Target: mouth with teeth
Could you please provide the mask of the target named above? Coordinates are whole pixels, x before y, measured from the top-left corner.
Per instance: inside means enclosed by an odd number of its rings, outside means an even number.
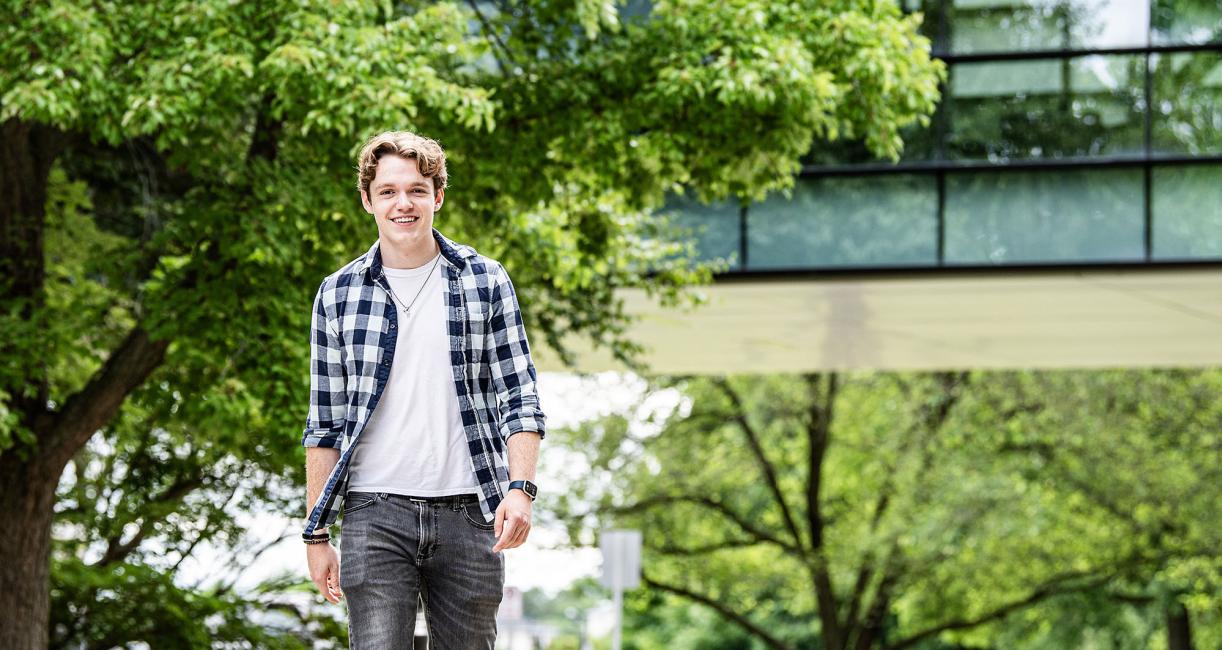
[[[401,217],[389,219],[394,223],[402,225],[413,223],[419,220],[419,217],[411,217]]]

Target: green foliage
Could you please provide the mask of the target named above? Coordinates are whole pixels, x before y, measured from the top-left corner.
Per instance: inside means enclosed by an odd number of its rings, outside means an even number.
[[[307,392],[306,352],[310,300],[321,278],[368,247],[376,232],[354,198],[355,152],[366,136],[386,128],[413,129],[439,139],[450,154],[451,187],[437,227],[499,259],[513,272],[531,334],[567,357],[568,337],[584,337],[629,362],[640,363],[639,349],[624,336],[629,321],[616,290],[637,286],[668,306],[698,300],[685,288],[709,279],[710,267],[691,264],[692,244],[655,210],[684,187],[702,198],[755,197],[785,186],[814,139],[862,137],[877,155],[895,158],[902,145],[895,133],[931,114],[942,72],[910,18],[901,18],[891,2],[662,2],[647,15],[624,19],[623,4],[596,0],[499,5],[453,2],[371,3],[357,0],[96,2],[4,0],[0,10],[0,123],[30,128],[33,158],[56,160],[48,178],[21,179],[20,193],[47,191],[44,237],[45,281],[33,302],[8,301],[0,317],[8,347],[0,365],[0,454],[38,454],[38,437],[25,424],[43,421],[78,395],[137,327],[168,344],[163,362],[70,464],[59,493],[55,615],[57,644],[91,643],[103,635],[200,646],[200,621],[234,607],[175,585],[176,568],[200,544],[238,545],[244,537],[234,509],[300,512],[301,452],[297,442]],[[89,602],[89,594],[139,588],[108,572],[117,567],[162,591],[136,593],[160,609],[135,612],[124,598]],[[19,396],[49,411],[30,415],[9,408]],[[233,627],[233,638],[258,634],[252,627]],[[122,634],[123,620],[148,620]]]
[[[1218,637],[1219,576],[1218,449],[1220,373],[1209,371],[974,373],[969,376],[872,374],[840,375],[834,392],[825,377],[770,376],[664,382],[657,388],[682,391],[677,410],[651,423],[634,423],[620,415],[586,424],[564,435],[564,444],[587,455],[593,471],[562,504],[575,541],[589,543],[594,530],[611,526],[641,529],[646,543],[644,566],[654,594],[707,599],[738,613],[788,647],[804,647],[816,633],[827,643],[819,602],[827,597],[842,630],[870,628],[864,612],[880,606],[879,631],[870,647],[937,647],[939,641],[973,647],[1044,648],[1083,647],[1147,647],[1151,638],[1165,638],[1165,612],[1182,604],[1189,612],[1197,642],[1208,648]],[[828,588],[818,586],[825,566]]]
[[[346,635],[342,621],[310,615],[290,626],[276,616],[286,610],[296,619],[298,611],[282,603],[264,599],[257,593],[247,598],[184,588],[175,584],[172,575],[142,564],[123,564],[101,568],[90,566],[71,556],[54,563],[52,598],[55,605],[51,622],[54,647],[128,647],[143,640],[161,648],[261,648],[269,650],[303,650],[317,646],[294,629],[303,626],[342,640]]]
[[[638,590],[626,596],[624,616],[624,647],[636,650],[764,650],[767,646],[708,609],[676,597],[645,590]],[[807,641],[814,647],[815,640],[812,636]],[[779,618],[775,623],[782,624]]]
[[[329,216],[352,211],[351,157],[362,137],[383,127],[415,128],[441,139],[452,152],[456,185],[442,227],[505,258],[521,274],[533,324],[559,350],[564,332],[587,335],[627,356],[635,349],[622,337],[624,315],[609,289],[641,285],[667,300],[678,300],[677,288],[705,277],[683,262],[684,248],[650,214],[677,185],[692,186],[702,197],[753,196],[788,185],[801,157],[816,138],[864,138],[878,155],[895,158],[900,150],[899,129],[932,113],[942,72],[911,17],[901,17],[893,3],[740,3],[658,3],[646,19],[619,23],[615,2],[537,3],[482,17],[484,29],[471,33],[472,10],[460,3],[410,4],[405,10],[362,2],[248,3],[39,3],[7,26],[0,52],[0,117],[43,123],[112,146],[144,138],[171,169],[211,188],[171,199],[178,218],[161,233],[159,270],[179,272],[149,279],[152,286],[182,273],[240,275],[242,263],[226,269],[219,242],[256,262],[279,264],[301,257],[332,264],[353,254],[371,229],[337,228]],[[183,306],[171,300],[166,310],[180,319],[203,287],[196,287]],[[192,257],[204,251],[216,256],[202,269]],[[311,277],[329,264],[296,269]],[[302,244],[313,240],[329,243],[327,252]],[[275,159],[255,157],[270,143]],[[249,216],[222,226],[235,213]]]

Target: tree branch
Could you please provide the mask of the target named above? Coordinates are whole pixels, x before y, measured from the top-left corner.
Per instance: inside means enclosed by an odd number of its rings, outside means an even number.
[[[664,545],[650,548],[659,553],[674,556],[691,556],[708,554],[718,551],[753,547],[765,542],[765,540],[753,539],[731,539],[712,543],[688,547],[669,545]]]
[[[769,490],[781,511],[786,527],[793,538],[795,546],[801,547],[804,542],[796,524],[791,511],[780,489],[774,466],[766,457],[758,435],[746,417],[746,409],[740,397],[725,377],[716,377],[712,381],[729,399],[733,408],[732,418],[740,427],[759,466]]]
[[[1091,502],[1122,522],[1136,534],[1143,534],[1150,531],[1133,517],[1132,513],[1122,508],[1087,482],[1080,480],[1073,476],[1068,468],[1063,467],[1057,449],[1052,445],[1042,442],[1036,441],[1021,443],[1005,442],[999,449],[1004,452],[1025,452],[1034,454],[1050,465],[1062,467],[1063,471],[1054,477],[1066,482],[1069,486],[1075,489]]]
[[[508,61],[516,67],[520,67],[514,59],[511,51],[497,32],[493,29],[488,20],[483,14],[478,7],[475,0],[467,0],[468,4],[477,17],[484,31],[488,33],[497,47],[501,50]],[[502,74],[506,73],[506,66],[500,57],[493,55]]]
[[[794,555],[800,559],[805,557],[805,551],[753,525],[744,517],[735,512],[724,504],[709,497],[685,495],[649,497],[631,505],[610,508],[606,511],[615,514],[626,514],[645,511],[656,507],[678,503],[689,503],[703,507],[718,513],[736,525],[753,540],[772,544]]]
[[[877,589],[873,600],[863,620],[859,623],[853,619],[847,619],[846,624],[850,631],[849,637],[855,636],[855,643],[851,645],[847,642],[850,638],[846,637],[846,648],[852,647],[856,650],[868,650],[873,647],[878,637],[884,630],[884,620],[890,609],[893,590],[899,579],[900,553],[898,543],[893,543],[883,564],[882,578]]]
[[[204,524],[199,533],[192,541],[185,550],[179,552],[180,556],[171,569],[171,573],[176,573],[182,562],[192,554],[197,546],[202,542],[211,538],[214,532],[212,526],[213,516],[218,510],[210,510],[206,516]],[[232,487],[227,495],[220,505],[219,510],[224,511],[232,500],[240,487],[241,483],[235,480]]]
[[[821,509],[821,492],[822,464],[830,442],[832,414],[837,387],[837,376],[833,373],[828,375],[826,391],[821,390],[821,375],[809,374],[804,376],[808,391],[809,415],[806,428],[808,453],[806,495],[807,521],[812,547],[816,554],[812,577],[818,610],[826,645],[833,648],[843,647],[844,635],[842,623],[838,617],[837,600],[823,544],[823,535],[825,524]]]
[[[899,550],[893,545],[884,564],[882,584],[862,626],[857,626],[857,617],[865,595],[865,591],[876,572],[873,555],[868,551],[864,556],[848,604],[845,619],[845,627],[861,629],[857,645],[861,647],[861,639],[873,637],[869,620],[886,612],[875,612],[880,604],[878,593],[883,593],[883,586],[890,586],[899,578],[895,573],[897,565],[893,560]],[[920,424],[924,429],[919,439],[922,445],[920,458],[921,474],[925,472],[933,458],[929,444],[948,419],[952,408],[960,397],[955,388],[966,381],[966,372],[958,375],[943,373],[937,377],[943,389],[941,397],[933,408],[920,419]],[[888,507],[895,488],[893,476],[889,474],[880,491],[871,522],[871,532],[876,531]],[[910,400],[913,394],[906,383],[900,383],[905,394]],[[889,594],[886,603],[881,603],[889,606]],[[907,444],[903,452],[907,454]]]
[[[168,517],[169,511],[157,516],[146,516],[142,518],[137,532],[126,542],[121,542],[121,535],[112,537],[107,540],[108,546],[104,555],[92,564],[96,567],[103,567],[126,559],[140,544],[154,525]],[[205,480],[203,476],[181,477],[159,494],[148,500],[147,504],[167,503],[181,500],[188,494],[204,484]]]
[[[248,561],[235,571],[231,578],[216,589],[215,595],[220,596],[226,594],[232,590],[245,572],[255,565],[259,558],[265,553],[279,543],[296,535],[296,528],[291,526],[283,531],[276,538],[269,541],[256,549],[249,561]]]
[[[857,617],[866,588],[874,574],[874,558],[872,550],[867,550],[863,557],[854,586],[848,601],[847,610],[843,619],[848,627],[855,625]],[[872,516],[870,530],[874,534],[890,502],[890,497],[894,490],[893,474],[889,474],[882,487]]]
[[[127,395],[140,386],[162,362],[169,342],[165,341],[153,341],[141,326],[136,326],[83,388],[68,399],[61,411],[55,415],[51,429],[40,444],[45,451],[44,460],[53,468],[62,468],[95,432],[114,418]]]
[[[1007,603],[977,617],[952,620],[914,634],[896,643],[887,645],[885,650],[903,650],[946,631],[972,628],[993,621],[1001,619],[1014,612],[1053,596],[1087,591],[1098,588],[1117,577],[1122,568],[1131,567],[1158,561],[1151,559],[1130,562],[1104,574],[1091,576],[1091,572],[1071,572],[1052,578],[1023,598]],[[1075,581],[1083,579],[1087,581],[1075,584]]]
[[[647,575],[642,575],[642,581],[649,587],[688,599],[711,608],[723,617],[736,624],[749,634],[763,641],[767,646],[776,650],[793,650],[788,645],[739,613],[731,609],[722,601],[676,586],[658,582]]]

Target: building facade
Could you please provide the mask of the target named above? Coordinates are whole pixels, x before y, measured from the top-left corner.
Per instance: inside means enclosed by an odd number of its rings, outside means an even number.
[[[975,368],[1061,368],[1222,366],[1222,0],[901,0],[903,11],[923,13],[923,32],[949,69],[942,100],[929,126],[908,128],[900,161],[878,161],[856,142],[815,143],[789,196],[777,194],[757,203],[704,205],[677,199],[672,214],[694,235],[700,259],[727,261],[701,308],[683,313],[659,307],[640,292],[623,292],[628,311],[640,318],[628,334],[646,347],[645,360],[654,372],[683,374]],[[615,369],[620,366],[597,349],[578,354],[585,370]],[[560,365],[545,353],[544,368]]]
[[[934,55],[949,64],[942,102],[930,126],[907,129],[904,154],[898,163],[874,160],[859,143],[816,143],[790,197],[776,196],[752,205],[684,206],[682,223],[697,230],[702,258],[729,260],[729,274],[769,272],[1053,266],[1178,265],[1222,262],[1222,3],[1215,0],[903,0],[903,11],[924,14],[923,32],[932,42]]]

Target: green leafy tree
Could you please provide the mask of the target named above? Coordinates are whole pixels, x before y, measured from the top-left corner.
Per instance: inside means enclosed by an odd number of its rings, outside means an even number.
[[[635,15],[613,2],[398,3],[340,2],[5,2],[0,6],[0,315],[0,511],[14,532],[2,566],[0,646],[24,649],[46,646],[51,525],[60,477],[71,463],[78,482],[64,486],[67,553],[85,553],[71,541],[99,539],[100,555],[116,564],[146,561],[168,545],[187,553],[195,537],[227,538],[225,497],[233,479],[299,481],[300,453],[293,442],[305,397],[305,340],[310,297],[321,277],[368,246],[374,231],[353,200],[353,151],[370,132],[407,127],[440,139],[451,153],[452,188],[439,227],[505,262],[513,270],[533,333],[567,360],[565,335],[581,336],[639,363],[615,289],[640,286],[668,304],[686,299],[682,288],[709,276],[686,260],[689,246],[652,213],[668,193],[685,187],[704,198],[756,195],[785,186],[814,139],[861,138],[880,156],[899,154],[899,130],[931,113],[942,66],[928,58],[928,44],[891,1],[659,3]],[[87,441],[100,431],[106,443],[87,451]],[[109,503],[97,499],[102,484],[111,486]]]
[[[941,643],[1022,648],[1079,647],[1096,636],[1124,640],[1118,647],[1147,647],[1140,641],[1165,628],[1172,648],[1189,648],[1194,631],[1206,648],[1216,641],[1219,527],[1218,430],[1222,417],[1216,402],[1221,376],[1215,372],[1126,372],[1098,373],[832,374],[695,379],[674,383],[682,397],[676,410],[640,427],[622,415],[590,423],[571,433],[570,445],[588,454],[593,471],[560,508],[569,513],[573,538],[586,542],[599,525],[641,528],[646,543],[644,582],[652,590],[708,607],[768,648],[806,647],[814,634],[826,649],[939,647]]]
[[[1119,647],[1145,648],[1142,638],[1160,630],[1168,648],[1217,647],[1222,641],[1219,613],[1222,602],[1222,558],[1207,550],[1222,545],[1218,503],[1222,456],[1218,435],[1222,412],[1216,396],[1222,392],[1222,375],[1216,371],[1123,372],[1014,374],[998,377],[992,405],[1016,413],[1003,427],[982,427],[977,442],[1023,479],[1023,484],[1037,486],[1057,509],[1074,513],[1091,527],[1068,547],[1077,562],[1098,555],[1100,549],[1119,557],[1145,558],[1154,569],[1121,577],[1095,592],[1068,597],[1057,607],[1044,606],[1019,623],[999,632],[1009,646],[1062,647],[1081,640],[1065,637],[1086,629],[1103,638],[1112,633],[1126,639]]]

